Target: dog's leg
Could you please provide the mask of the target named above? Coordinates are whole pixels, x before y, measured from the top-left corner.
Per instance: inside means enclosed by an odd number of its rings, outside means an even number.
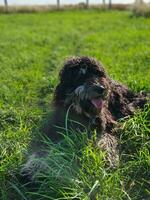
[[[118,167],[119,161],[119,157],[118,146],[118,142],[116,137],[111,134],[106,133],[101,136],[101,137],[97,142],[98,147],[101,147],[99,148],[106,152],[106,159],[108,162],[110,167],[115,168],[117,165]]]
[[[20,173],[21,173],[22,178],[26,179],[27,182],[34,181],[38,175],[42,172],[46,171],[48,166],[47,165],[46,160],[43,158],[46,158],[47,154],[46,152],[36,152],[32,154],[28,157],[28,158],[26,163],[23,166]]]

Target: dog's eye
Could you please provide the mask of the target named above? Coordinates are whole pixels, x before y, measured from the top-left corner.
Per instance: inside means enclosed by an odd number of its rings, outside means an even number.
[[[102,71],[96,70],[94,70],[89,73],[94,75],[93,76],[100,78],[101,77],[105,77],[105,73]]]
[[[105,73],[102,71],[96,71],[96,75],[99,77],[105,77]]]

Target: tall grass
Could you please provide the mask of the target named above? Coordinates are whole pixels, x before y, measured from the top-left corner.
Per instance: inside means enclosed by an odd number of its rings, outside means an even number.
[[[99,200],[111,199],[147,199],[150,193],[149,186],[149,178],[150,174],[149,172],[150,162],[149,147],[150,143],[149,138],[149,131],[150,107],[146,106],[144,112],[137,112],[135,116],[121,122],[117,130],[115,130],[120,138],[120,163],[118,168],[114,169],[109,168],[105,162],[105,152],[94,146],[96,137],[94,136],[90,139],[88,139],[87,132],[80,133],[72,130],[68,130],[69,135],[64,134],[64,140],[59,144],[54,144],[48,138],[43,138],[43,142],[45,143],[47,151],[47,157],[33,160],[31,161],[37,163],[41,162],[43,166],[41,171],[38,172],[34,178],[34,185],[28,185],[20,186],[15,183],[11,183],[14,193],[19,197],[23,196],[27,199],[78,199],[95,199]]]

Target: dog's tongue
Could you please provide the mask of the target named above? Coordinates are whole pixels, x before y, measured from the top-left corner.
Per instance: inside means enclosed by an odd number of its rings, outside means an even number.
[[[103,101],[100,99],[92,99],[92,101],[91,101],[94,106],[99,109],[101,109],[103,104]]]

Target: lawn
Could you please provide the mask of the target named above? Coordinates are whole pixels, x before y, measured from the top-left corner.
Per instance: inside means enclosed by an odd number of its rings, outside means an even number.
[[[111,77],[127,85],[136,92],[143,90],[147,92],[150,91],[150,19],[131,17],[129,12],[122,11],[102,12],[97,10],[79,11],[56,11],[48,13],[16,14],[1,14],[0,17],[0,199],[5,200],[63,199],[100,200],[120,200],[125,199],[142,200],[148,200],[150,197],[150,157],[149,153],[150,139],[149,141],[150,128],[149,124],[150,118],[150,107],[147,105],[144,111],[138,111],[134,117],[121,121],[119,130],[117,131],[119,135],[121,148],[120,164],[118,168],[113,170],[105,166],[104,154],[93,146],[93,139],[88,140],[86,133],[80,134],[75,134],[69,138],[66,137],[61,145],[55,145],[50,142],[46,141],[49,149],[52,149],[51,155],[48,156],[49,170],[38,179],[38,186],[34,191],[28,186],[21,184],[18,180],[18,176],[20,168],[24,161],[24,155],[32,138],[40,131],[40,127],[44,122],[52,109],[50,105],[53,92],[58,80],[58,73],[66,57],[77,55],[82,55],[93,56],[102,62]]]

